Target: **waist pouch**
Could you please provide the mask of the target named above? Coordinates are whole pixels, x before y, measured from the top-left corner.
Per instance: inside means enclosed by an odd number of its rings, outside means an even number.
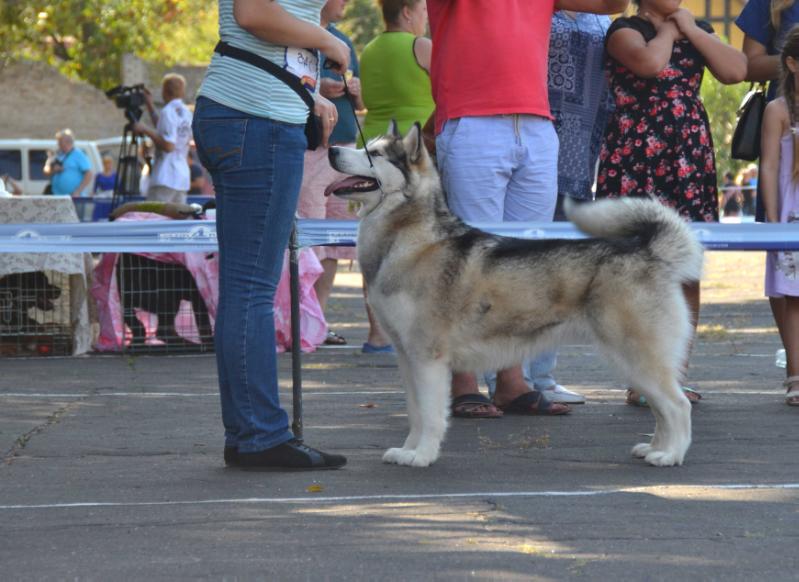
[[[280,80],[297,93],[309,109],[309,114],[304,128],[308,150],[316,150],[322,142],[322,125],[320,117],[314,114],[314,101],[310,93],[302,84],[299,78],[269,60],[248,51],[232,46],[220,40],[214,50],[218,54],[245,62],[264,71]]]

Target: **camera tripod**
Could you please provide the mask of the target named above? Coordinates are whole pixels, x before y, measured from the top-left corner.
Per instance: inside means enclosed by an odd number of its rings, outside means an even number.
[[[140,182],[141,170],[138,159],[140,140],[140,136],[133,132],[133,122],[125,125],[117,161],[117,173],[114,188],[111,208],[114,209],[125,202],[127,198],[140,195]]]

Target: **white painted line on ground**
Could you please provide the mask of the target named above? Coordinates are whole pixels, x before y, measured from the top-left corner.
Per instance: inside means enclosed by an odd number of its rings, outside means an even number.
[[[81,508],[173,506],[227,504],[319,504],[328,503],[413,501],[506,498],[559,497],[588,497],[635,493],[645,493],[649,491],[677,488],[693,488],[705,490],[799,490],[799,483],[772,484],[700,484],[664,485],[643,487],[618,488],[605,490],[583,491],[533,491],[511,492],[489,492],[418,494],[358,495],[350,496],[266,498],[229,498],[175,501],[113,502],[90,502],[17,505],[0,505],[1,511],[14,510],[60,509]]]

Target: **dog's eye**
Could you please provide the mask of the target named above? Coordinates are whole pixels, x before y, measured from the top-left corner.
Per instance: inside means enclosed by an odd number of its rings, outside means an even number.
[[[383,156],[383,153],[379,151],[369,151],[368,153],[372,158],[379,157]]]

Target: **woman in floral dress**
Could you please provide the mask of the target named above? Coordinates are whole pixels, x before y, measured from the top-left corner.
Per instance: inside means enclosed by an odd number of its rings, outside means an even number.
[[[619,18],[610,27],[606,40],[608,74],[616,109],[607,126],[601,150],[596,197],[649,196],[676,210],[688,221],[710,222],[718,220],[717,183],[713,145],[706,113],[700,99],[699,93],[705,67],[722,83],[731,84],[743,81],[748,63],[743,53],[721,41],[714,33],[709,23],[695,20],[689,11],[680,8],[681,0],[638,0],[638,14],[628,18]],[[699,281],[684,284],[684,291],[695,329],[701,299]],[[635,390],[628,392],[628,403],[644,403]],[[687,390],[688,399],[697,400],[699,395]]]

